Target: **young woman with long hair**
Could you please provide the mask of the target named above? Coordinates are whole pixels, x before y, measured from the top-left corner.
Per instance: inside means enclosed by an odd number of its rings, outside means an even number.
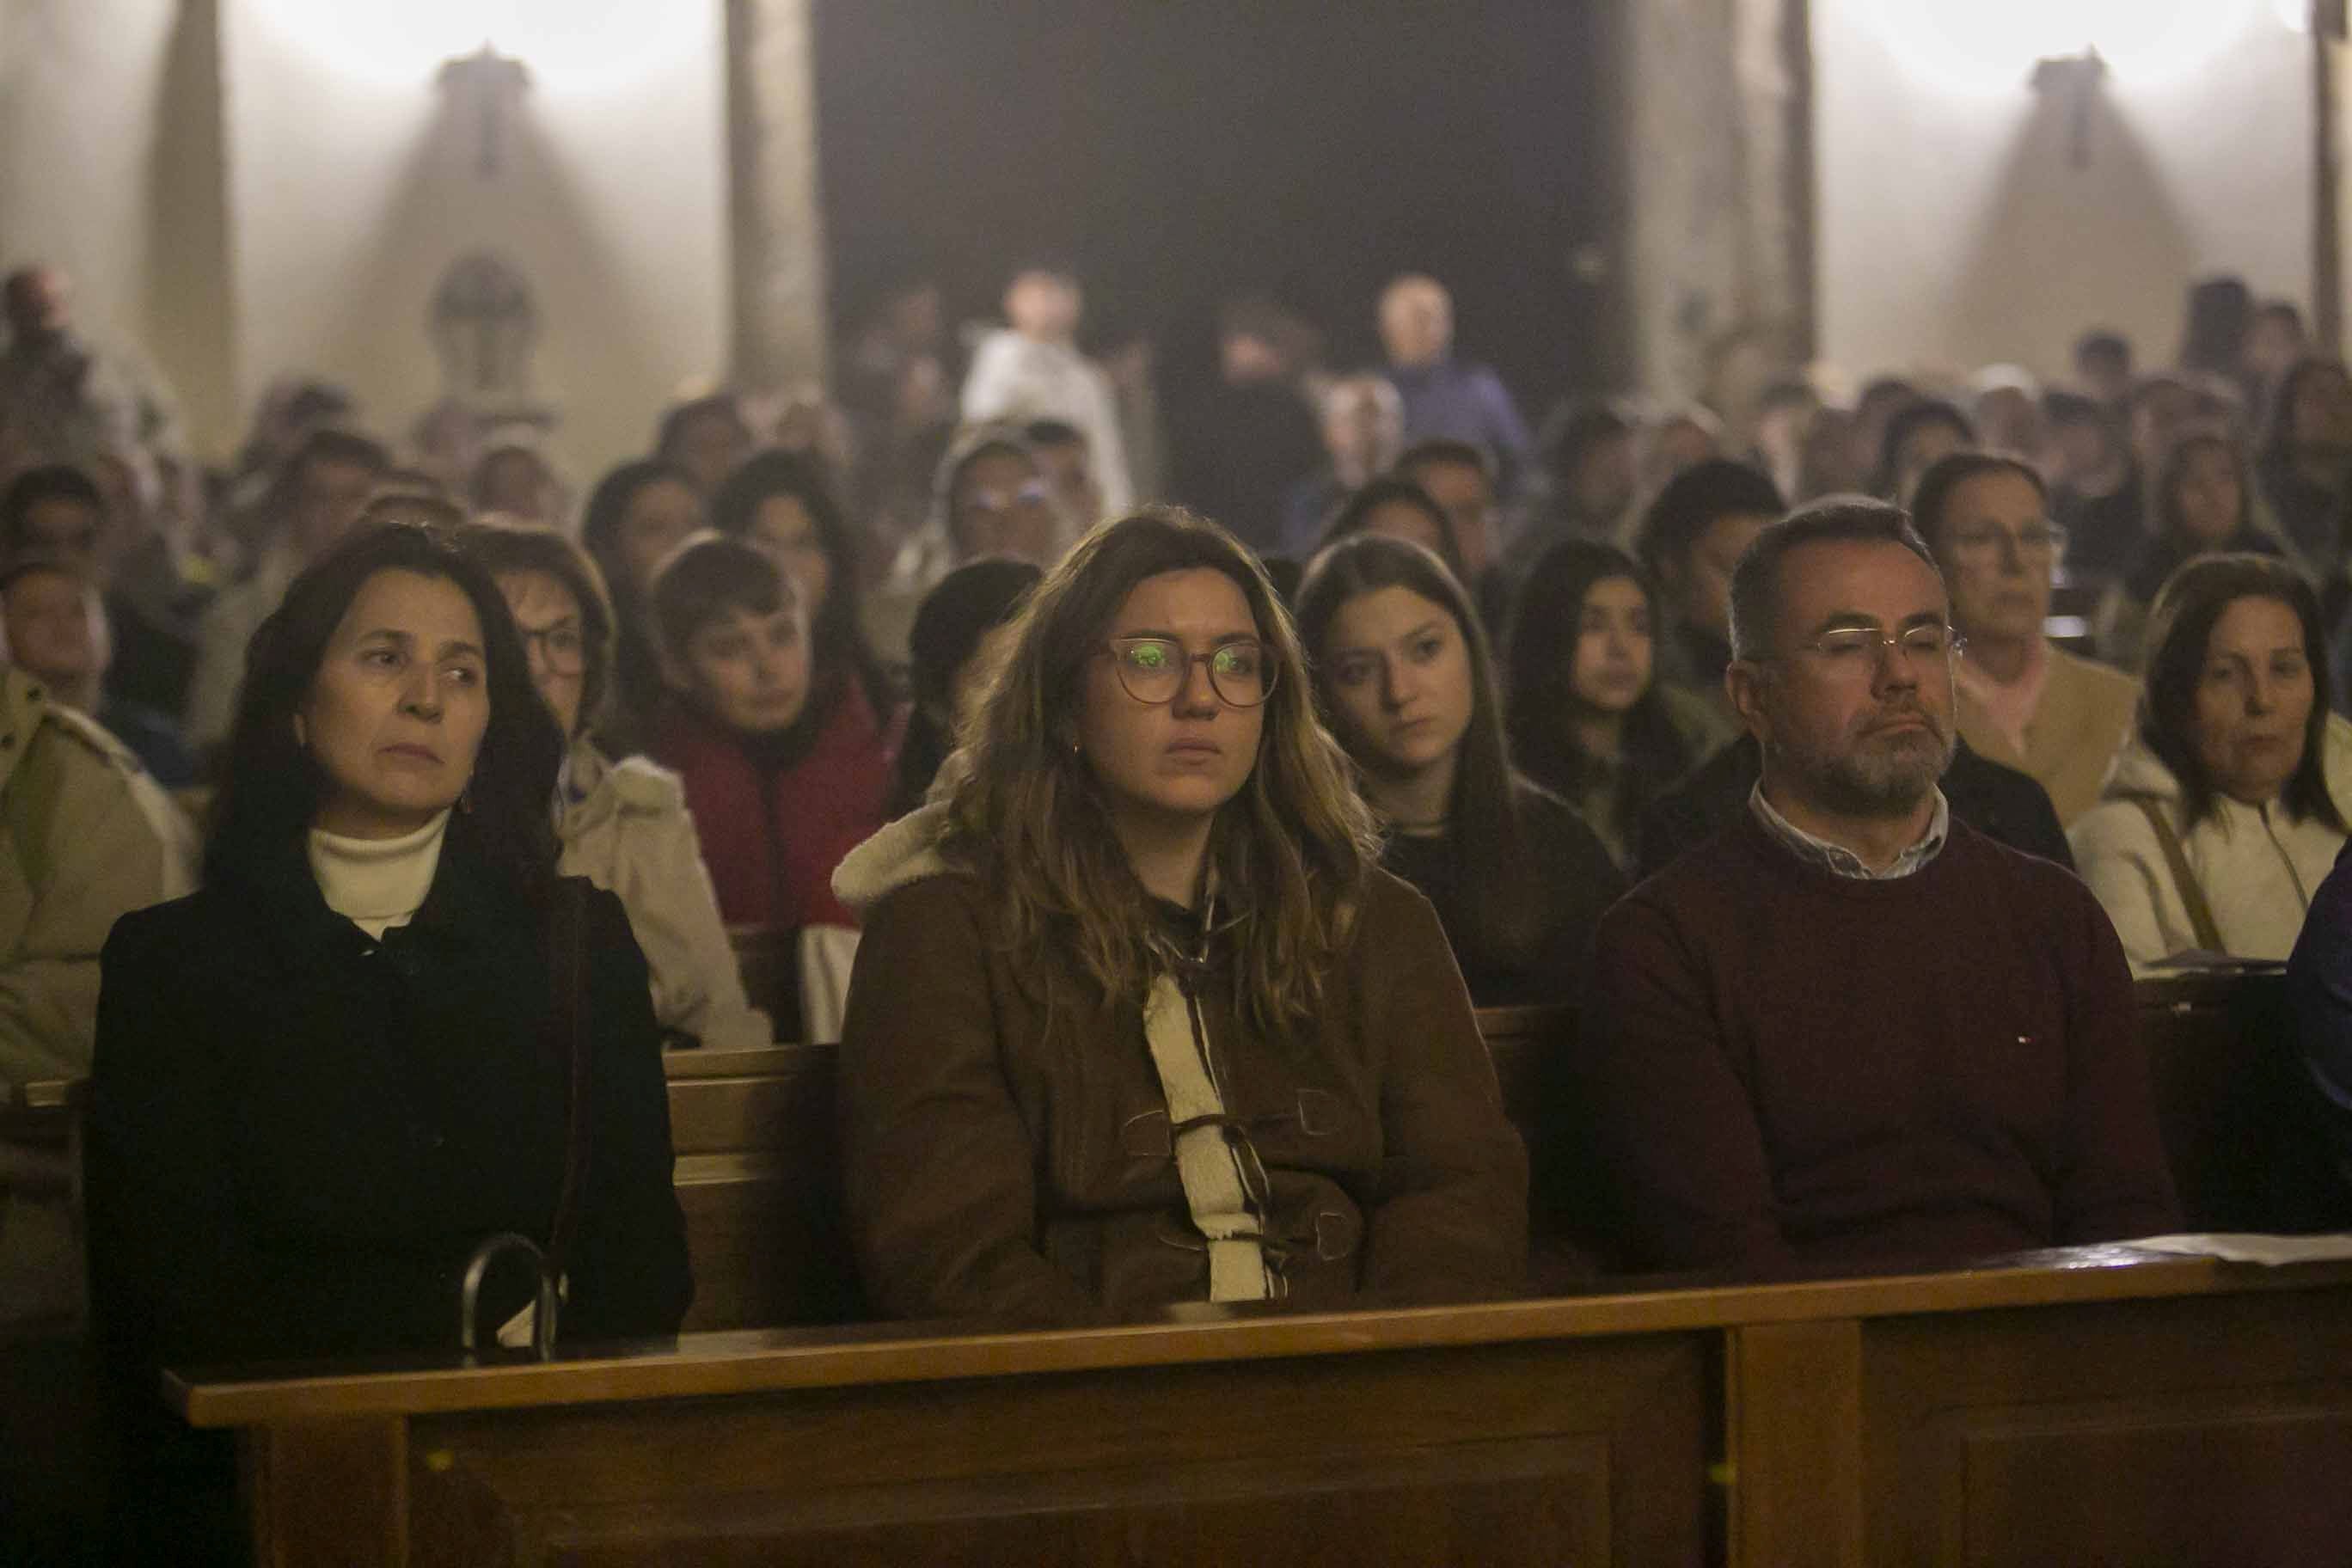
[[[1397,539],[1365,534],[1336,544],[1312,562],[1298,595],[1298,622],[1322,710],[1354,763],[1364,794],[1388,830],[1382,863],[1433,900],[1475,1000],[1491,1005],[1573,999],[1580,990],[1592,927],[1626,884],[1599,839],[1565,803],[1514,773],[1507,749],[1487,647],[1464,588],[1429,550]]]
[[[1527,1169],[1439,923],[1423,900],[1376,867],[1376,828],[1314,710],[1296,634],[1257,562],[1222,528],[1157,508],[1098,527],[1034,591],[981,710],[926,807],[886,829],[843,864],[835,889],[866,912],[840,1057],[849,1223],[869,1295],[893,1316],[985,1315],[1072,1324],[1129,1316],[1181,1301],[1286,1300],[1302,1306],[1508,1292],[1525,1271]]]
[[[1710,755],[1723,739],[1715,710],[1687,688],[1658,679],[1658,602],[1648,577],[1630,555],[1612,545],[1593,541],[1568,541],[1545,554],[1520,587],[1507,650],[1506,703],[1512,754],[1526,774],[1577,808],[1622,866],[1631,866],[1641,816],[1664,790]]]

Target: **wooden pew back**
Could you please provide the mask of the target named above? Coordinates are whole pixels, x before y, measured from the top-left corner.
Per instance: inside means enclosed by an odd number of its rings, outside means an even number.
[[[2245,976],[2200,976],[2140,982],[2137,988],[2141,1037],[2147,1047],[2158,1123],[2185,1214],[2194,1229],[2298,1232],[2352,1225],[2339,1182],[2320,1153],[2310,1087],[2302,1075],[2283,974]]]
[[[685,1218],[697,1292],[687,1324],[688,1331],[758,1324],[845,1321],[865,1314],[843,1223],[835,1096],[835,1047],[781,1045],[741,1051],[687,1050],[667,1056],[677,1193]]]

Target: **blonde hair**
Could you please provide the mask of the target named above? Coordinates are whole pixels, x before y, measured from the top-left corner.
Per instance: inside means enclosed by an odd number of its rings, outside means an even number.
[[[1236,1003],[1253,1026],[1281,1037],[1314,1011],[1378,855],[1378,832],[1337,743],[1317,720],[1307,670],[1292,621],[1255,559],[1219,526],[1177,509],[1153,507],[1097,526],[1035,588],[932,795],[949,813],[941,855],[979,876],[998,900],[1002,939],[1013,952],[1066,951],[1102,997],[1141,999],[1156,972],[1146,896],[1113,832],[1101,787],[1074,745],[1083,674],[1135,585],[1165,573],[1204,568],[1224,574],[1244,592],[1276,674],[1255,763],[1243,789],[1218,812],[1209,847],[1223,905],[1234,917]]]

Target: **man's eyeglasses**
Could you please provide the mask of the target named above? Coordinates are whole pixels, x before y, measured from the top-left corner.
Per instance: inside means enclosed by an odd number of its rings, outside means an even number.
[[[2033,523],[2013,532],[1993,525],[1966,530],[1952,536],[1951,544],[1956,554],[1975,557],[1993,557],[2006,544],[2013,546],[2022,557],[2045,559],[2062,554],[2068,542],[2068,531],[2053,522]]]
[[[1914,626],[1890,637],[1871,626],[1835,627],[1791,651],[1814,653],[1833,669],[1862,669],[1874,665],[1882,649],[1896,650],[1910,661],[1926,662],[1958,655],[1965,648],[1965,637],[1947,625],[1932,623]]]
[[[517,628],[527,653],[535,647],[541,661],[554,674],[571,676],[584,673],[586,658],[586,642],[578,626],[567,623],[541,629]]]
[[[1253,639],[1223,644],[1206,654],[1188,655],[1175,640],[1153,637],[1112,638],[1106,648],[1122,689],[1136,701],[1154,706],[1173,702],[1186,686],[1193,664],[1206,664],[1214,694],[1227,706],[1244,709],[1263,705],[1275,685],[1276,670],[1262,644]]]

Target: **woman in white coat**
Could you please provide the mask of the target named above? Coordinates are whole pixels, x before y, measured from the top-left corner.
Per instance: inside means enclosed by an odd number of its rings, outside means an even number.
[[[2328,662],[2315,595],[2302,575],[2276,557],[2231,553],[2194,560],[2173,574],[2153,607],[2137,731],[2119,753],[2098,805],[2075,823],[2069,836],[2080,872],[2109,914],[2136,970],[2210,957],[2282,962],[2289,955],[2315,892],[2346,842],[2352,808],[2352,726],[2330,716]]]
[[[590,731],[613,676],[615,622],[600,576],[586,554],[557,531],[541,525],[491,521],[467,530],[466,549],[493,574],[520,628],[534,680],[569,740],[556,798],[562,875],[582,876],[619,897],[650,969],[655,1012],[667,1045],[740,1048],[772,1045],[776,1034],[767,1015],[749,1005],[678,778],[641,756],[612,762],[590,740]]]

